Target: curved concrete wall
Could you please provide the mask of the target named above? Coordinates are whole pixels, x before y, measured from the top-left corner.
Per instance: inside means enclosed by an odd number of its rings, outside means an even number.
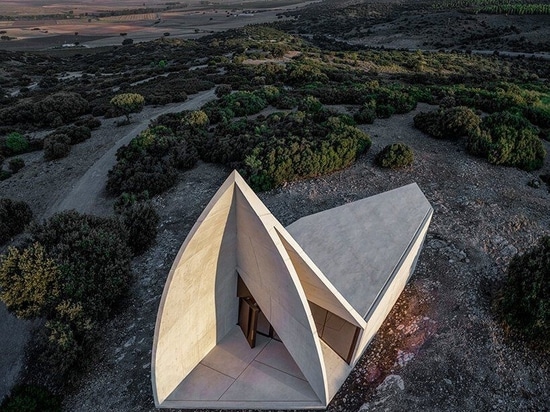
[[[213,198],[187,237],[174,262],[166,283],[158,314],[153,347],[152,374],[155,402],[160,405],[169,395],[236,323],[238,307],[236,296],[236,217],[233,200],[234,186],[231,182],[223,185]]]

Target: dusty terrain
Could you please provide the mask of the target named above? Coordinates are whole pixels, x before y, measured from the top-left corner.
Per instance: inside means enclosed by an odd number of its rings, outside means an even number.
[[[53,8],[47,8],[36,5],[23,8],[11,3],[0,5],[0,15],[18,15],[18,20],[0,20],[0,31],[13,40],[0,40],[0,49],[13,50],[41,50],[53,48],[71,47],[76,49],[120,45],[127,38],[137,42],[149,41],[166,36],[188,39],[247,25],[277,21],[282,12],[296,10],[314,2],[298,0],[282,0],[277,2],[232,1],[214,5],[192,1],[189,7],[169,9],[165,10],[165,2],[136,3],[132,1],[119,2],[115,6],[99,5],[85,7],[81,5],[60,4]],[[159,11],[101,17],[94,17],[94,13],[100,10],[140,9],[145,5],[150,8]],[[24,13],[60,13],[70,10],[74,13],[62,19],[45,19],[39,20],[22,15],[18,10],[28,10]]]
[[[467,9],[452,7],[453,2],[447,2],[447,7],[439,7],[445,1],[421,1],[382,0],[366,2],[359,0],[327,0],[309,8],[285,13],[286,15],[300,17],[294,27],[298,33],[320,36],[369,47],[375,47],[413,49],[447,49],[492,51],[511,51],[525,53],[540,53],[548,55],[550,51],[550,15],[517,15],[474,13]],[[538,3],[548,3],[546,0]]]
[[[493,166],[466,153],[462,141],[452,142],[431,139],[411,126],[414,114],[429,107],[420,104],[416,111],[363,126],[373,139],[373,147],[354,166],[325,177],[299,182],[259,195],[284,226],[303,216],[417,181],[435,210],[428,236],[416,271],[395,308],[330,406],[328,411],[411,411],[487,411],[547,410],[550,403],[550,361],[519,342],[508,340],[491,313],[490,304],[498,284],[505,276],[505,267],[514,254],[525,250],[541,236],[550,233],[550,193],[544,183],[535,189],[527,184],[550,172],[550,165],[531,173],[509,168]],[[155,318],[165,279],[178,249],[198,215],[230,171],[224,167],[202,163],[182,175],[179,185],[153,200],[162,218],[155,246],[134,262],[136,281],[122,311],[105,325],[102,338],[79,379],[69,383],[63,409],[69,411],[154,411],[150,382],[150,356]],[[109,214],[113,201],[101,191],[104,176],[94,182],[90,172],[110,149],[161,112],[181,106],[149,107],[134,116],[131,126],[115,127],[116,119],[102,119],[103,127],[93,132],[91,139],[74,147],[67,158],[45,163],[41,151],[23,155],[26,166],[12,178],[0,182],[0,195],[29,202],[38,220],[54,212],[64,203],[90,213]],[[510,16],[472,16],[439,14],[437,18],[415,14],[395,15],[399,1],[381,1],[393,15],[372,15],[370,32],[354,32],[344,40],[385,47],[426,48],[447,47],[447,38],[457,40],[451,47],[496,50],[550,52],[548,16],[538,23]],[[372,165],[375,154],[388,143],[405,142],[416,152],[414,166],[391,172]],[[21,345],[30,326],[10,319],[11,343],[0,340],[0,349],[10,345],[10,355],[22,357]],[[75,188],[91,179],[100,196],[89,195],[90,202],[82,202]],[[516,24],[520,32],[463,40],[467,34],[478,30],[481,37]],[[4,378],[14,379],[18,371],[12,368]],[[308,33],[315,33],[314,27],[304,26]],[[121,38],[116,32],[113,38],[120,44]],[[68,33],[65,42],[76,36]]]
[[[420,106],[415,112],[377,121],[364,129],[373,137],[373,148],[352,167],[325,177],[290,184],[260,196],[284,226],[303,216],[413,182],[418,183],[434,207],[435,213],[416,272],[392,313],[328,410],[335,411],[376,410],[544,410],[550,402],[550,363],[519,343],[507,340],[490,312],[490,299],[496,284],[505,276],[503,271],[512,254],[527,249],[541,234],[550,233],[549,193],[546,187],[532,188],[527,183],[550,170],[548,163],[543,170],[531,173],[509,168],[496,167],[466,154],[461,142],[448,142],[431,139],[412,127],[412,116],[426,106]],[[162,219],[156,245],[134,263],[136,281],[125,309],[104,327],[104,336],[84,373],[67,394],[64,406],[66,411],[146,411],[154,409],[150,386],[150,354],[156,313],[163,286],[173,258],[198,215],[230,171],[222,167],[202,163],[182,176],[178,186],[154,200]],[[113,128],[113,120],[107,120],[88,142],[75,147],[67,159],[45,163],[38,153],[27,155],[28,166],[13,178],[0,183],[1,194],[28,201],[39,218],[55,204],[124,133],[123,128]],[[403,170],[389,171],[373,166],[373,157],[385,144],[402,141],[413,148],[416,156],[414,166]],[[97,200],[98,211],[108,210],[111,200],[103,197]],[[147,109],[136,117],[135,123],[153,113]]]

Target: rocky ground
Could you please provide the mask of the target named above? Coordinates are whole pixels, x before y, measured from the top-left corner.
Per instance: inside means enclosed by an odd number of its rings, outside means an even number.
[[[508,339],[490,311],[491,301],[513,254],[528,249],[542,234],[550,234],[550,194],[547,187],[537,179],[540,174],[550,174],[548,161],[542,170],[529,173],[514,169],[489,165],[485,160],[472,157],[465,152],[464,143],[434,140],[414,129],[412,119],[416,112],[430,108],[421,104],[415,112],[394,116],[363,127],[373,138],[372,149],[352,167],[328,176],[290,184],[259,196],[284,226],[303,216],[366,197],[416,181],[434,207],[434,215],[416,271],[392,312],[356,367],[329,407],[327,411],[489,411],[548,410],[550,403],[550,361],[519,342]],[[178,186],[154,200],[162,219],[156,244],[134,262],[136,281],[122,311],[105,325],[102,338],[80,377],[70,383],[64,402],[65,411],[154,411],[150,380],[150,358],[156,312],[166,277],[178,249],[198,216],[230,171],[223,167],[203,163],[183,174]],[[434,15],[398,14],[391,20],[379,21],[346,39],[374,46],[436,48],[449,46],[444,42],[453,38],[452,47],[493,50],[548,51],[548,24],[519,16],[448,15],[438,12]],[[46,163],[39,152],[23,155],[27,166],[13,177],[0,183],[0,196],[28,201],[38,220],[51,213],[92,166],[134,126],[114,127],[115,119],[107,119],[91,139],[74,147],[68,158]],[[407,143],[415,151],[415,161],[412,167],[395,171],[381,169],[373,165],[374,157],[385,145],[396,142]],[[134,124],[147,121],[165,108],[148,108],[134,116]],[[113,201],[102,194],[94,205],[96,213],[109,213]],[[30,326],[13,323],[13,330],[25,334]],[[403,3],[396,0],[386,0],[379,3]]]
[[[550,195],[545,185],[535,188],[527,185],[541,174],[550,172],[550,166],[532,173],[491,165],[466,153],[462,141],[450,142],[431,139],[412,127],[414,113],[430,108],[421,104],[416,111],[363,127],[373,137],[373,148],[352,167],[328,176],[290,184],[259,196],[284,226],[303,216],[416,181],[436,210],[416,272],[384,325],[330,406],[327,411],[430,410],[476,411],[485,410],[544,410],[550,403],[550,362],[518,342],[508,340],[491,314],[490,304],[496,285],[504,278],[506,265],[516,252],[525,250],[542,235],[550,233]],[[230,171],[222,167],[203,163],[183,175],[178,186],[154,200],[162,219],[156,245],[134,262],[136,278],[131,295],[121,313],[105,325],[102,339],[80,379],[72,382],[64,403],[66,411],[154,411],[150,381],[150,356],[156,312],[166,277],[177,251],[198,215]],[[396,171],[383,170],[373,165],[374,156],[385,144],[403,142],[413,147],[416,157],[413,167]],[[9,183],[10,192],[28,201],[39,214],[46,210],[46,202],[36,198],[62,195],[56,179],[42,179],[42,186],[29,186],[29,180],[19,179]],[[37,162],[32,175],[40,176],[60,165]],[[73,173],[85,173],[86,167],[66,170],[68,183],[77,180]],[[70,156],[97,157],[91,143],[87,153],[72,152]],[[4,193],[7,180],[0,187]]]
[[[525,53],[535,53],[547,56],[550,51],[550,28],[548,15],[519,15],[474,13],[475,7],[460,7],[452,2],[425,0],[376,0],[372,1],[356,0],[326,0],[305,9],[286,13],[298,17],[294,27],[297,32],[311,34],[344,40],[350,43],[374,47],[414,49],[447,49],[492,51],[507,51]]]

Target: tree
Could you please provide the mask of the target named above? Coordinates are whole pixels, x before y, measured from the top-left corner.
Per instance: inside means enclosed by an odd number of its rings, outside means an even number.
[[[127,119],[127,123],[131,122],[130,121],[130,114],[140,112],[143,108],[145,101],[144,97],[140,94],[136,93],[124,93],[114,96],[110,101],[111,104],[123,112]]]
[[[60,275],[60,268],[52,259],[47,256],[43,246],[39,242],[22,251],[10,246],[7,254],[0,262],[0,284],[1,288],[0,297],[9,310],[21,318],[30,319],[38,317],[50,317],[55,309],[60,293],[59,279]]]

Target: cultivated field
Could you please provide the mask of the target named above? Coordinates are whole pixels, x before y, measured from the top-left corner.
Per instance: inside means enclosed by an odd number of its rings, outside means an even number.
[[[267,2],[250,1],[228,2],[218,5],[203,5],[198,1],[185,2],[186,7],[175,5],[167,7],[166,2],[158,1],[143,2],[121,1],[113,5],[106,1],[95,2],[91,5],[83,5],[72,2],[62,2],[46,5],[44,1],[3,2],[0,6],[0,16],[5,16],[0,23],[0,30],[12,39],[0,41],[0,49],[13,50],[41,50],[72,45],[80,47],[95,47],[120,45],[124,39],[120,33],[136,42],[150,41],[167,35],[182,38],[194,38],[207,34],[245,26],[249,24],[259,24],[283,19],[282,12],[294,11],[314,2],[305,2],[298,0]],[[48,16],[61,17],[65,18],[48,18]],[[105,16],[107,10],[112,12]]]

